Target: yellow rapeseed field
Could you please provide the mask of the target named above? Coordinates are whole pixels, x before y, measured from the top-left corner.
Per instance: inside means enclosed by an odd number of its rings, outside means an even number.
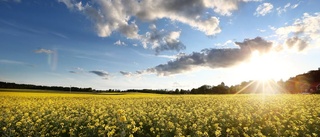
[[[0,128],[0,136],[77,136],[127,136],[131,137],[135,136],[144,137],[162,136],[166,137],[175,136],[197,136],[201,137],[210,136],[273,136],[295,136],[316,137],[320,136],[320,95],[164,95],[133,93],[109,95],[111,94],[83,94],[49,93],[0,92]]]

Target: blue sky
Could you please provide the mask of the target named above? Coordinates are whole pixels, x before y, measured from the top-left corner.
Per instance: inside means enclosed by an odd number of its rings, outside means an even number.
[[[0,0],[0,81],[44,85],[90,87],[97,89],[140,89],[144,88],[161,89],[189,89],[198,87],[205,84],[216,85],[223,82],[227,85],[238,84],[243,81],[264,79],[285,80],[291,77],[320,67],[320,13],[319,9],[320,1],[314,0],[233,0],[224,1],[220,0],[173,0],[169,1],[161,0],[121,0],[117,1],[105,0],[89,0],[85,1],[73,0]]]

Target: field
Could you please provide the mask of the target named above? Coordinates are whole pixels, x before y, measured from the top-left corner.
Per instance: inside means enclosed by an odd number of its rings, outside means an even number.
[[[165,95],[134,93],[118,94],[87,94],[57,93],[51,92],[47,93],[21,92],[11,92],[2,91],[0,94],[0,136],[131,136],[144,136],[142,137],[155,136],[218,136],[305,136],[316,137],[320,136],[320,95]]]

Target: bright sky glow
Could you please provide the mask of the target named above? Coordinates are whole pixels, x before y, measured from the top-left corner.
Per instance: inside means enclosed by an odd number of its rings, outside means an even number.
[[[90,87],[97,89],[142,89],[146,88],[159,89],[173,89],[177,88],[186,89],[196,88],[204,84],[215,85],[223,82],[227,85],[239,84],[243,81],[272,79],[277,81],[281,79],[286,80],[291,77],[320,67],[320,0],[230,0],[226,1],[216,0],[113,0],[54,0],[50,1],[36,0],[0,0],[0,81],[44,85]]]
[[[245,68],[242,68],[245,73],[249,75],[252,79],[261,80],[279,80],[283,77],[285,77],[290,76],[290,72],[288,75],[289,70],[295,65],[290,64],[290,61],[282,58],[277,53],[271,52],[267,54],[262,55],[258,52],[256,51],[252,53],[252,57],[250,59],[248,63],[244,63],[243,66]]]

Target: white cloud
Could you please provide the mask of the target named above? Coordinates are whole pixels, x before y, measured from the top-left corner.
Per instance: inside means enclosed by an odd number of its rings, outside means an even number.
[[[305,14],[300,18],[295,20],[292,25],[287,26],[278,28],[274,31],[278,36],[278,37],[286,42],[283,44],[288,46],[286,47],[298,47],[299,52],[300,51],[306,49],[313,42],[319,42],[320,40],[320,13],[314,13],[314,15],[311,15],[307,13],[303,13]],[[315,44],[315,46],[320,46],[317,44]]]
[[[276,30],[276,28],[274,26],[268,25],[268,28],[272,30]]]
[[[272,11],[273,7],[274,6],[270,3],[264,3],[260,5],[257,7],[255,14],[254,12],[254,15],[259,16],[264,16]]]
[[[181,31],[174,31],[168,32],[164,30],[160,30],[160,31],[156,29],[155,25],[152,25],[149,27],[153,29],[149,32],[145,32],[147,33],[143,36],[141,36],[141,40],[144,48],[146,48],[150,47],[156,51],[156,54],[158,54],[162,51],[169,50],[179,51],[178,52],[185,49],[185,45],[181,42],[179,40],[180,35]]]
[[[276,8],[278,15],[282,15],[280,14],[287,12],[288,9],[291,8],[289,9],[294,9],[298,7],[299,5],[299,3],[292,5],[290,4],[292,3],[287,3],[284,7],[280,7]]]
[[[63,3],[70,9],[79,11],[92,20],[95,26],[98,36],[103,37],[109,37],[114,31],[119,32],[127,38],[141,41],[145,49],[148,44],[144,43],[157,44],[150,46],[154,49],[158,46],[156,41],[147,41],[145,36],[143,34],[139,34],[139,27],[135,20],[140,20],[146,22],[153,22],[160,19],[168,19],[174,22],[179,22],[188,25],[194,29],[202,32],[206,35],[215,35],[221,32],[219,25],[220,21],[217,17],[207,14],[206,13],[207,10],[212,10],[221,15],[231,15],[233,11],[237,10],[241,2],[261,1],[259,0],[220,0],[216,1],[208,0],[156,0],[145,0],[141,1],[133,0],[99,0],[89,1],[84,4],[75,0],[57,0]],[[162,38],[171,38],[166,40],[169,45],[165,45],[159,49],[168,50],[177,50],[176,45],[184,45],[179,41],[179,37],[172,38],[170,33],[174,33],[178,31],[163,31],[169,34],[167,36]],[[150,30],[153,31],[157,28],[152,28],[151,26]],[[162,33],[162,30],[157,31]]]
[[[307,14],[309,13],[304,13],[303,17],[300,19],[296,19],[293,24],[288,26],[282,27],[276,29],[276,34],[277,34],[282,37],[286,38],[290,35],[298,35],[303,36],[309,38],[313,40],[319,38],[320,34],[320,13],[316,13],[313,15]]]
[[[127,44],[124,42],[119,40],[115,42],[114,45],[122,46],[126,46]]]
[[[54,70],[56,69],[58,62],[58,54],[57,50],[53,50],[41,48],[33,51],[35,52],[33,53],[42,54],[42,53],[46,54],[48,59],[47,60],[48,65],[50,65],[51,69]]]
[[[256,29],[260,32],[266,32],[266,30],[262,29]]]
[[[278,13],[278,15],[282,15],[280,14],[285,13],[290,6],[292,4],[288,3],[283,7],[284,8],[279,7],[276,9]]]
[[[220,47],[224,47],[235,46],[234,42],[231,40],[227,40],[226,42],[221,44],[222,43],[213,44],[216,46]]]
[[[74,6],[74,5],[71,0],[58,0],[58,2],[64,3],[69,9],[73,8]]]
[[[212,8],[214,11],[215,12],[221,15],[227,16],[231,16],[233,11],[238,10],[240,2],[259,2],[263,0],[203,0],[205,7]]]
[[[298,7],[299,5],[299,3],[293,5],[292,4],[291,9],[294,9]]]
[[[34,50],[35,53],[40,53],[51,54],[55,52],[52,50],[40,48],[41,49]]]

